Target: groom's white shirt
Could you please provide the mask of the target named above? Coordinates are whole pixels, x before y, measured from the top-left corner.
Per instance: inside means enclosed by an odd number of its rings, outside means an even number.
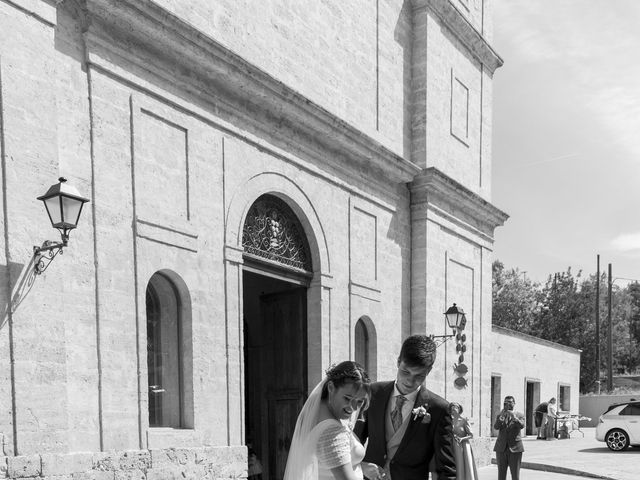
[[[402,395],[398,390],[396,384],[394,384],[394,390],[389,400],[385,418],[386,456],[387,460],[385,466],[385,470],[387,473],[387,478],[391,480],[390,467],[390,462],[393,458],[400,444],[408,426],[412,410],[419,392],[420,388],[409,394],[403,395],[406,399],[402,409],[402,416],[403,422],[396,432],[394,431],[391,419],[391,412],[394,410],[397,396]]]

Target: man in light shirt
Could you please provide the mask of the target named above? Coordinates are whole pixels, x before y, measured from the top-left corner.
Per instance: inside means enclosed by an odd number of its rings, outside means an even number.
[[[545,427],[546,439],[549,440],[556,440],[556,431],[557,407],[556,398],[551,398],[548,403],[547,410],[547,422]]]

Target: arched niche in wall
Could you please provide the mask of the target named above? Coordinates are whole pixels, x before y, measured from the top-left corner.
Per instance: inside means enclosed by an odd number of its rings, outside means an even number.
[[[357,321],[354,328],[354,344],[355,352],[354,359],[363,366],[368,373],[372,381],[376,379],[377,375],[377,340],[375,327],[370,317],[365,315],[360,317]]]
[[[148,377],[148,410],[150,427],[193,428],[193,356],[191,310],[191,299],[186,285],[180,276],[170,270],[162,270],[153,274],[147,285],[146,294],[147,371]]]

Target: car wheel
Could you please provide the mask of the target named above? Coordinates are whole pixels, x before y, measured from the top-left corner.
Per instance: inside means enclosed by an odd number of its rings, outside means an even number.
[[[621,451],[626,449],[629,445],[629,438],[626,432],[620,429],[613,429],[606,434],[605,441],[608,448],[613,451]]]

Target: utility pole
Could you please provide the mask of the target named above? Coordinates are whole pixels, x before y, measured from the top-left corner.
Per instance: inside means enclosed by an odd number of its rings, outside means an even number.
[[[597,267],[596,290],[595,322],[595,330],[596,344],[595,359],[596,381],[597,393],[600,394],[600,367],[601,363],[600,356],[600,320],[599,316],[600,294],[600,256],[598,253],[597,258]]]
[[[608,362],[607,389],[609,393],[613,390],[613,369],[612,365],[613,361],[612,342],[612,265],[610,262],[608,265],[608,324],[607,328],[608,344]]]

